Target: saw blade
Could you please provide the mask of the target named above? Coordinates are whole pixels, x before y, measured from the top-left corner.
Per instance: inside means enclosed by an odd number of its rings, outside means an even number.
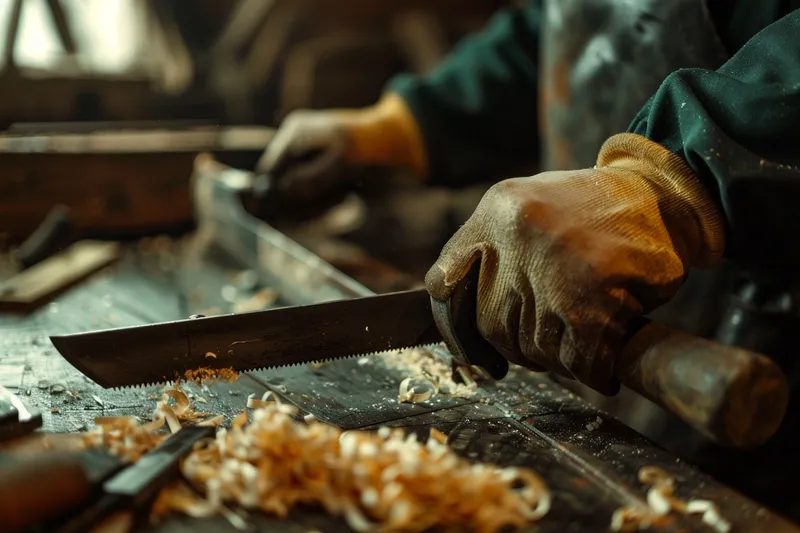
[[[72,365],[103,387],[122,387],[169,382],[184,375],[187,370],[232,368],[239,372],[371,354],[438,343],[442,339],[432,317],[430,297],[424,289],[248,313],[196,318],[162,323],[51,337],[53,345]]]

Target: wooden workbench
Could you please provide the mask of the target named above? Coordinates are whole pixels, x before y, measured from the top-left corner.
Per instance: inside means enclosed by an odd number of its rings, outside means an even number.
[[[247,395],[271,390],[319,420],[344,429],[369,429],[385,426],[401,427],[426,437],[433,426],[447,435],[450,447],[467,459],[530,467],[541,474],[553,493],[553,507],[545,519],[525,530],[545,533],[608,532],[612,512],[622,506],[646,509],[646,488],[636,478],[641,466],[660,466],[675,476],[678,497],[712,500],[720,506],[722,515],[734,525],[733,533],[800,533],[796,527],[695,470],[545,377],[516,368],[501,382],[483,384],[475,396],[467,401],[438,395],[421,404],[397,403],[399,383],[408,375],[375,358],[334,361],[318,368],[305,365],[248,373],[233,384],[221,384],[200,392],[206,402],[202,410],[225,415],[228,422],[245,407]],[[231,311],[231,302],[265,286],[279,290],[283,305],[368,295],[372,291],[335,269],[273,228],[253,218],[242,208],[240,195],[251,177],[247,173],[220,166],[204,157],[195,162],[193,201],[198,219],[198,237],[178,246],[163,238],[131,247],[121,261],[27,316],[0,315],[0,382],[43,413],[45,432],[77,432],[91,427],[96,416],[135,415],[148,420],[154,408],[157,388],[103,390],[65,362],[49,342],[49,335],[148,323]],[[281,523],[255,514],[247,518],[256,530],[306,533],[311,530],[350,531],[341,522],[313,509],[299,509]],[[174,516],[149,529],[166,533],[234,530],[225,520],[196,520]],[[697,518],[674,515],[659,532],[710,532]],[[247,287],[243,280],[255,273],[258,285]]]
[[[439,396],[421,405],[396,403],[398,385],[405,376],[376,359],[366,363],[351,359],[331,363],[321,368],[293,367],[244,375],[236,384],[221,384],[201,393],[208,403],[202,409],[231,417],[242,410],[248,394],[273,390],[321,420],[349,429],[397,426],[425,435],[434,426],[449,436],[450,446],[465,457],[509,465],[528,465],[543,474],[554,493],[554,505],[550,515],[530,532],[607,531],[612,511],[623,505],[644,505],[645,488],[635,480],[640,466],[658,465],[677,475],[680,496],[714,500],[736,527],[735,531],[795,531],[792,527],[751,502],[717,484],[540,375],[517,369],[504,381],[486,386],[473,400],[460,400]],[[28,316],[0,316],[0,381],[43,412],[45,431],[76,432],[89,428],[98,415],[137,415],[147,420],[154,409],[153,389],[102,390],[65,362],[49,343],[48,335],[182,318],[197,312],[227,312],[231,306],[222,296],[230,297],[238,269],[225,257],[187,261],[163,246],[130,249],[121,262]],[[348,531],[346,526],[314,509],[303,509],[282,523],[253,515],[250,520],[258,530],[304,532],[311,530]],[[165,532],[234,530],[225,520],[195,520],[175,516],[152,528]],[[708,531],[695,520],[677,516],[662,531]],[[596,429],[586,427],[599,418],[603,423]]]

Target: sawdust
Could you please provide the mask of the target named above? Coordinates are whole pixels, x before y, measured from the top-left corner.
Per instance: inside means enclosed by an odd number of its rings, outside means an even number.
[[[473,380],[467,384],[454,381],[453,377],[452,366],[425,348],[414,348],[405,350],[378,355],[387,367],[401,371],[410,378],[429,381],[433,385],[434,393],[457,398],[471,398],[477,392],[477,385]],[[364,358],[365,364],[369,364],[371,358]],[[403,397],[403,390],[399,394]]]
[[[188,370],[184,373],[183,377],[176,380],[176,386],[180,385],[181,379],[201,386],[204,385],[208,386],[218,382],[235,383],[238,379],[240,374],[231,367],[218,369],[214,369],[206,367],[202,367],[194,370]],[[213,358],[207,354],[206,358]],[[214,359],[217,354],[212,354]]]

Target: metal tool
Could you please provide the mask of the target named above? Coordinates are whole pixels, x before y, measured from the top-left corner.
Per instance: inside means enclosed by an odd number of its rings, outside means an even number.
[[[10,440],[27,434],[41,427],[42,423],[42,417],[40,412],[25,404],[21,399],[6,388],[0,385],[0,442]]]
[[[35,526],[53,522],[74,510],[88,505],[100,485],[124,466],[120,461],[103,450],[94,449],[81,452],[48,452],[42,453],[10,452],[0,454],[0,515],[5,533],[28,531]],[[41,531],[51,531],[52,527],[42,527]]]
[[[50,337],[54,345],[70,363],[104,387],[130,386],[171,381],[188,370],[201,367],[228,368],[243,371],[348,357],[444,342],[458,364],[482,366],[495,380],[505,377],[509,363],[479,334],[476,326],[478,262],[445,302],[437,301],[421,290],[233,315],[193,319],[62,336]],[[718,442],[739,447],[752,447],[764,443],[780,426],[788,400],[788,385],[780,369],[767,356],[715,343],[645,321],[641,323],[616,361],[616,374],[622,383],[678,416]]]
[[[148,509],[160,491],[178,476],[180,460],[187,455],[200,440],[213,436],[215,428],[203,427],[184,428],[172,435],[159,446],[142,457],[137,462],[121,471],[103,484],[101,497],[96,503],[65,521],[59,526],[47,530],[59,533],[79,533],[92,530],[92,528],[119,514],[125,515],[131,526],[138,520],[140,511]]]

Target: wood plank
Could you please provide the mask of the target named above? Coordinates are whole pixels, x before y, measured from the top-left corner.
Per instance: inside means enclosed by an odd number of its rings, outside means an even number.
[[[318,379],[303,385],[303,371],[291,376],[265,372],[256,377],[312,413],[348,427],[395,425],[423,435],[435,426],[449,434],[453,450],[468,459],[534,467],[544,475],[556,498],[552,513],[543,521],[523,530],[547,533],[578,531],[590,533],[607,531],[611,513],[618,506],[645,501],[645,488],[635,479],[639,467],[652,464],[666,467],[678,477],[681,496],[706,497],[720,503],[723,515],[742,533],[766,530],[797,533],[774,515],[711,480],[547,379],[516,367],[504,381],[482,386],[481,402],[457,405],[434,401],[430,406],[412,406],[398,410],[384,402],[402,375],[381,371],[379,364],[361,373],[366,365],[332,361]],[[227,304],[223,288],[233,284],[238,268],[214,254],[170,264],[163,259],[180,251],[160,246],[143,246],[130,252],[119,264],[60,297],[51,305],[25,317],[0,315],[0,364],[22,366],[22,377],[16,389],[26,402],[42,411],[47,430],[72,433],[90,427],[94,418],[101,415],[136,415],[146,419],[152,415],[157,389],[104,390],[94,385],[62,359],[49,344],[46,335],[179,318],[201,306]],[[254,530],[304,533],[314,528],[329,532],[350,531],[342,522],[314,509],[299,508],[287,520],[277,520],[252,513],[248,519]],[[228,421],[244,407],[248,393],[260,394],[267,388],[245,375],[236,384],[219,384],[208,390],[192,390],[208,403],[197,404],[208,411],[225,415]],[[233,527],[222,519],[198,520],[174,516],[146,530],[173,533],[180,531],[234,531]],[[664,531],[702,533],[706,528],[697,521],[677,517]],[[202,298],[186,299],[186,291],[191,288],[203,288]],[[600,416],[604,422],[596,429],[585,427]]]
[[[116,242],[81,241],[18,274],[0,286],[0,312],[28,312],[96,272],[117,260],[120,256],[120,246]]]
[[[82,238],[118,238],[152,233],[185,231],[193,225],[193,210],[190,188],[194,159],[199,153],[209,151],[233,158],[245,156],[257,158],[272,137],[273,129],[258,127],[200,128],[185,131],[153,130],[110,131],[87,134],[0,136],[0,227],[12,243],[21,242],[39,225],[53,205],[61,204],[70,208],[76,231]]]
[[[50,135],[0,135],[0,152],[13,152],[34,154],[49,153],[65,154],[70,153],[80,154],[119,153],[152,153],[195,152],[221,150],[262,150],[268,143],[274,134],[274,129],[255,126],[249,127],[241,126],[232,128],[200,127],[188,131],[154,130],[141,131],[133,130],[107,131],[92,133],[66,133]]]

